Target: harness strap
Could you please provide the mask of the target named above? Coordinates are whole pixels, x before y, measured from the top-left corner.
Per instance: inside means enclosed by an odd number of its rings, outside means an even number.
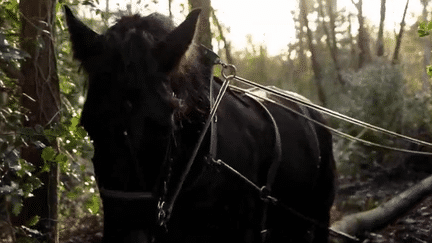
[[[261,225],[261,232],[262,242],[265,242],[267,237],[268,232],[267,227],[267,214],[270,202],[269,197],[271,193],[272,186],[275,180],[276,175],[279,168],[282,157],[282,149],[280,132],[276,122],[272,114],[262,102],[258,99],[254,97],[248,96],[253,100],[265,111],[267,117],[272,123],[274,130],[275,139],[274,140],[274,146],[273,153],[274,155],[272,161],[268,170],[266,182],[265,186],[261,187],[260,190],[261,198],[264,202],[262,214]]]
[[[213,159],[215,158],[217,151],[217,116],[215,113],[215,115],[212,119],[210,125],[210,141],[209,158],[209,162]],[[211,73],[210,78],[209,89],[209,93],[210,107],[213,108],[215,103],[213,81],[214,81],[213,77],[213,73]]]
[[[162,203],[165,205],[160,206],[159,211],[162,216],[159,223],[161,226],[166,224],[169,221],[173,207],[176,201],[185,181],[194,162],[202,143],[205,136],[215,116],[219,105],[229,85],[229,83],[235,76],[235,74],[227,76],[224,76],[225,80],[222,85],[217,96],[214,104],[211,108],[210,113],[206,121],[200,134],[197,142],[187,163],[181,175],[173,193],[169,199],[167,199],[166,203]],[[223,76],[225,74],[222,72]]]
[[[317,168],[319,169],[321,165],[321,153],[320,144],[318,138],[317,131],[316,131],[314,123],[311,121],[313,120],[309,111],[306,107],[302,105],[298,105],[300,108],[302,112],[307,118],[307,119],[305,118],[306,121],[310,128],[312,132],[312,137],[313,135],[314,141],[317,149],[316,153],[317,152],[318,163]]]
[[[262,102],[257,99],[251,97],[252,99],[256,101],[259,105],[265,112],[267,116],[272,123],[274,131],[275,138],[274,145],[274,149],[273,154],[274,154],[272,162],[270,165],[267,176],[267,181],[265,187],[268,192],[262,192],[266,194],[271,192],[271,189],[275,179],[277,171],[279,167],[281,161],[282,155],[281,138],[278,126],[273,116],[267,108]]]

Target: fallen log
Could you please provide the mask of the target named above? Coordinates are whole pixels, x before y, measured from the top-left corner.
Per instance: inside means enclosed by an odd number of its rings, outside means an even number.
[[[386,202],[374,209],[368,211],[352,214],[344,217],[339,221],[332,224],[331,229],[337,231],[343,232],[349,235],[356,236],[360,236],[366,232],[376,231],[383,228],[397,219],[404,215],[409,211],[416,206],[428,196],[432,193],[432,176],[430,176]],[[337,242],[347,242],[346,238]]]

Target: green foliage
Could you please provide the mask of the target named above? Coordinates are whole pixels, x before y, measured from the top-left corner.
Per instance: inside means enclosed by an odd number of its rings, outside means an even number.
[[[67,228],[72,221],[78,222],[77,218],[86,217],[87,214],[100,218],[99,210],[100,200],[96,190],[96,184],[89,159],[92,157],[93,149],[86,132],[79,124],[79,114],[82,108],[85,85],[85,77],[82,73],[76,72],[78,65],[72,58],[71,47],[68,34],[65,28],[62,6],[67,1],[60,1],[56,6],[57,13],[56,18],[56,47],[62,106],[59,123],[41,124],[34,127],[24,127],[22,121],[26,119],[25,112],[20,104],[21,96],[21,89],[17,80],[0,71],[0,157],[2,161],[0,165],[0,205],[9,207],[0,209],[8,214],[0,220],[8,220],[10,215],[19,215],[22,209],[24,198],[32,197],[35,189],[44,186],[39,179],[40,174],[50,170],[50,165],[54,163],[58,164],[61,173],[60,192],[66,194],[71,191],[75,193],[75,198],[71,199],[64,195],[60,196],[60,227]],[[28,54],[19,49],[19,39],[21,26],[18,0],[2,0],[0,11],[0,60],[17,69],[24,58],[29,58]],[[30,146],[37,147],[41,152],[41,157],[44,163],[41,168],[36,168],[34,164],[21,158],[20,153],[21,148]],[[26,223],[30,228],[38,223],[40,217],[36,216]],[[66,212],[65,207],[76,210],[73,214]],[[74,0],[66,4],[78,5],[78,1]],[[16,239],[23,242],[32,239],[28,238]],[[87,1],[83,4],[90,4],[94,1]],[[14,231],[22,231],[17,226]],[[74,218],[68,218],[71,214]],[[8,221],[6,225],[12,225]],[[24,235],[29,235],[27,231]],[[4,225],[1,221],[0,225]],[[4,229],[0,228],[0,232]]]
[[[419,25],[418,29],[418,33],[419,37],[424,37],[430,35],[430,31],[432,30],[432,22],[426,23],[428,22],[420,22]]]
[[[419,37],[423,37],[431,35],[430,34],[431,29],[432,31],[432,22],[426,23],[428,22],[420,22],[419,25],[418,29],[418,33]],[[427,67],[426,65],[426,72],[430,78],[431,76],[432,78],[432,65],[428,65]]]
[[[339,103],[336,109],[340,112],[354,118],[392,131],[404,134],[414,134],[421,129],[426,129],[431,132],[430,118],[432,114],[432,110],[428,96],[414,98],[409,98],[409,91],[406,87],[406,82],[399,66],[392,65],[385,62],[380,62],[376,62],[363,68],[358,72],[354,72],[347,76],[350,85],[346,91],[345,95],[339,96]],[[355,176],[359,176],[362,169],[372,168],[378,164],[387,166],[390,162],[392,167],[396,166],[403,157],[399,155],[396,160],[386,151],[373,148],[341,138],[336,138],[335,148],[337,160],[339,164],[338,168],[341,174]],[[350,124],[336,120],[335,125],[342,131],[369,141],[389,146],[401,147],[408,146],[403,141],[399,141],[394,138]]]

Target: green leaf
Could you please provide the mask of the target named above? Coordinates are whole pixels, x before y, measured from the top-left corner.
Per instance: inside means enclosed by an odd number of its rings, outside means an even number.
[[[72,117],[71,120],[71,125],[69,126],[69,130],[73,132],[76,130],[79,123],[79,119],[76,117]]]
[[[77,190],[74,190],[69,192],[65,195],[70,199],[75,200],[78,198],[78,194],[79,194]]]
[[[36,215],[34,216],[29,220],[27,221],[27,225],[30,226],[34,226],[39,222],[40,218],[40,216]]]
[[[48,161],[52,161],[54,160],[56,156],[56,152],[53,148],[49,146],[49,147],[44,148],[42,152],[42,156],[41,154],[42,159],[46,162]]]
[[[431,33],[429,33],[432,29],[432,22],[426,23],[428,22],[423,22],[419,23],[418,33],[419,37],[424,37],[429,35]]]
[[[76,135],[78,139],[82,139],[87,136],[87,133],[84,128],[83,128],[79,126],[78,128],[77,126]]]
[[[427,26],[427,30],[432,30],[432,21],[428,23]]]
[[[18,216],[19,215],[21,211],[23,206],[22,199],[20,198],[14,198],[17,200],[13,200],[12,205],[12,213],[16,216]]]
[[[419,28],[418,33],[419,37],[424,37],[429,35],[430,33],[424,30],[420,29]]]
[[[65,174],[68,169],[68,159],[66,155],[62,153],[60,153],[55,157],[55,161],[59,164],[61,172]]]
[[[95,215],[96,214],[99,212],[100,198],[95,194],[93,194],[86,203],[86,207],[89,211],[91,213]]]
[[[432,65],[428,66],[427,65],[426,70],[427,74],[431,77],[432,77]]]

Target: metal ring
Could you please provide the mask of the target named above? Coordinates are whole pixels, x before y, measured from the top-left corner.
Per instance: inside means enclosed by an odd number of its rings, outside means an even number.
[[[221,74],[224,79],[232,79],[236,77],[236,73],[237,71],[236,67],[234,65],[230,64],[221,63],[222,67]],[[230,69],[230,72],[233,74],[229,75],[225,74],[225,70],[227,70]]]

